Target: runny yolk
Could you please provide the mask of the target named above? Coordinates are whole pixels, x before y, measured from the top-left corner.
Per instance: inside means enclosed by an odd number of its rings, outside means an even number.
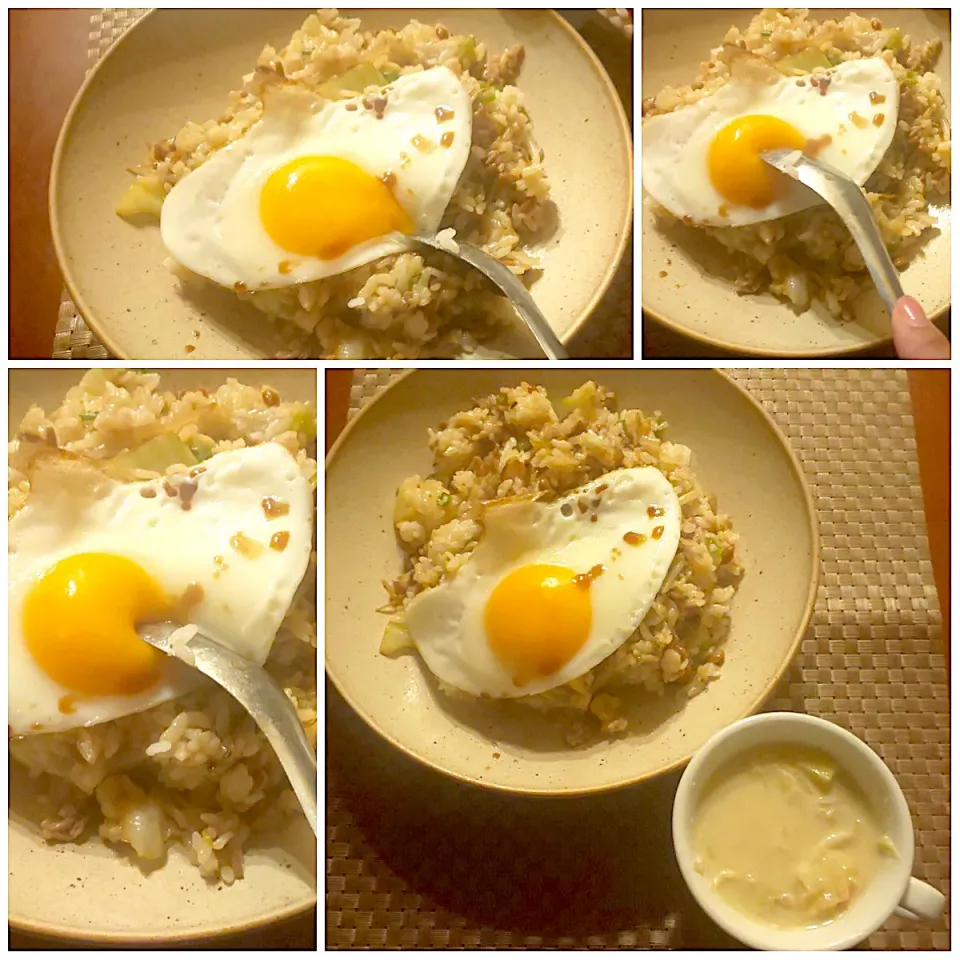
[[[710,145],[708,156],[709,175],[714,188],[728,203],[760,209],[777,199],[786,180],[785,175],[769,167],[760,156],[763,151],[774,149],[804,149],[807,139],[793,126],[778,118],[761,115],[750,115],[737,118],[720,129]]]
[[[260,216],[265,229],[276,244],[290,253],[327,260],[337,259],[357,245],[392,232],[411,233],[414,225],[387,184],[366,172],[352,162],[333,156],[306,156],[295,159],[271,173],[265,182],[260,195]]]
[[[497,584],[486,603],[485,628],[489,644],[504,668],[510,671],[515,685],[521,688],[533,679],[551,676],[572,658],[587,640],[592,620],[592,609],[589,585],[577,584],[574,570],[554,564],[533,564],[513,570]]]
[[[109,554],[88,553],[75,555],[59,561],[33,584],[24,599],[22,619],[26,647],[42,671],[58,684],[76,693],[91,696],[129,695],[143,691],[159,680],[165,656],[142,640],[136,633],[136,624],[167,618],[171,605],[157,584],[139,565],[126,558]]]

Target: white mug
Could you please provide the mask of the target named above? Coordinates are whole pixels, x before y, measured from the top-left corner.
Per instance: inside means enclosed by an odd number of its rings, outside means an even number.
[[[940,891],[911,875],[914,853],[913,827],[906,801],[897,781],[878,755],[857,737],[831,722],[798,713],[764,713],[733,724],[712,737],[697,753],[684,772],[675,795],[672,819],[674,848],[684,880],[704,911],[725,931],[749,947],[768,950],[843,950],[858,943],[875,931],[894,913],[913,920],[932,919],[941,915],[946,900]],[[782,929],[759,923],[737,911],[718,895],[711,883],[694,868],[695,855],[691,841],[691,823],[701,791],[718,767],[749,748],[778,744],[798,744],[818,749],[830,754],[871,800],[885,830],[895,846],[897,856],[885,860],[884,867],[841,915],[829,923],[812,928]]]

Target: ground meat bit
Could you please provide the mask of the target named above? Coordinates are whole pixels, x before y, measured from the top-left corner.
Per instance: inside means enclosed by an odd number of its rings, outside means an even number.
[[[722,666],[725,661],[725,653],[723,649],[717,648],[710,652],[707,657],[707,661],[717,666]]]
[[[178,489],[178,494],[181,501],[181,507],[185,510],[189,510],[191,501],[198,488],[197,480],[191,478],[186,480],[181,483]]]
[[[153,145],[152,151],[153,159],[158,163],[163,161],[176,152],[176,147],[174,138],[168,138]]]
[[[820,96],[825,96],[832,81],[832,77],[829,75],[819,75],[811,78],[811,84],[818,92]]]
[[[516,44],[507,48],[501,55],[490,58],[484,70],[483,78],[490,82],[501,85],[514,83],[517,78],[525,56],[525,51],[522,44]]]

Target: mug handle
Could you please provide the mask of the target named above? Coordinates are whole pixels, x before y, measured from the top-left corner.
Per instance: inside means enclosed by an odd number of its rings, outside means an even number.
[[[945,902],[945,897],[938,889],[912,876],[896,910],[895,915],[914,921],[935,919],[942,914]]]

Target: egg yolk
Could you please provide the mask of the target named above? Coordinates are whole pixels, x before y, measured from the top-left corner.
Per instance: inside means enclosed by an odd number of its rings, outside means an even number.
[[[804,149],[807,139],[792,125],[775,117],[760,115],[749,115],[732,120],[717,133],[709,148],[708,166],[711,182],[719,194],[730,203],[758,209],[765,207],[776,199],[787,178],[764,162],[760,155],[764,151],[774,149]]]
[[[411,233],[413,228],[412,222],[386,183],[366,172],[352,162],[333,156],[307,156],[295,159],[271,173],[264,184],[260,197],[260,216],[267,233],[278,246],[295,254],[327,260],[337,259],[357,245],[392,232]]]
[[[40,668],[55,682],[77,693],[92,696],[129,695],[144,691],[160,679],[165,656],[138,637],[136,624],[166,618],[171,605],[157,584],[139,565],[121,556],[86,552],[60,560],[32,585],[24,600],[22,619],[26,647]]]
[[[589,586],[575,580],[575,571],[559,565],[535,564],[516,569],[502,579],[493,590],[487,602],[485,614],[485,627],[489,644],[500,662],[512,672],[514,684],[520,688],[534,679],[553,675],[576,654],[586,641],[592,623],[592,609]]]

